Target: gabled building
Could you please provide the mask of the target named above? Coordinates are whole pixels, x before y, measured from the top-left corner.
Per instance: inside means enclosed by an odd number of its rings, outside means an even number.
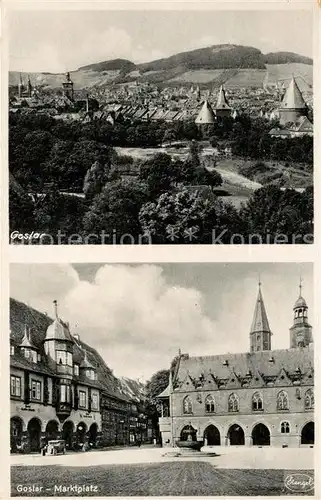
[[[178,440],[196,440],[207,446],[264,446],[287,447],[314,446],[314,365],[312,329],[308,321],[308,307],[301,293],[293,308],[293,324],[290,329],[289,349],[271,349],[271,331],[260,285],[250,332],[250,352],[196,357],[179,353],[178,360],[170,373],[169,385],[158,397],[162,403],[162,416],[159,422],[163,446],[175,446]]]
[[[215,109],[216,117],[230,117],[232,112],[232,110],[227,101],[224,88],[222,84],[221,86],[218,95]]]
[[[38,452],[49,440],[61,438],[65,440],[67,449],[81,449],[84,445],[96,447],[116,444],[129,444],[131,407],[132,399],[122,392],[120,381],[116,378],[95,349],[83,342],[77,334],[72,335],[68,324],[61,319],[58,313],[58,305],[54,301],[54,318],[52,319],[22,303],[11,298],[10,307],[10,398],[11,414],[10,427],[12,452]]]

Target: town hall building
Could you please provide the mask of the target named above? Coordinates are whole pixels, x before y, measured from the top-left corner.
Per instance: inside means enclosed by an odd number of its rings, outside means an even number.
[[[314,445],[314,380],[312,328],[308,321],[308,306],[301,293],[293,306],[293,324],[290,328],[289,348],[276,350],[272,349],[272,335],[260,285],[249,337],[249,352],[232,354],[192,357],[187,354],[179,354],[178,359],[170,373],[169,385],[158,397],[162,403],[162,416],[159,422],[163,446],[177,446],[177,441],[188,440],[200,441],[206,446],[256,446],[297,447]]]

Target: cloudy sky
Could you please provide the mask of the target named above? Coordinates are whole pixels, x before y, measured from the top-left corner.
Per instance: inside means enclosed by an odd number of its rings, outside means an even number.
[[[292,307],[298,296],[300,273],[303,279],[303,295],[308,303],[310,321],[313,325],[312,264],[216,264],[148,264],[144,265],[102,264],[11,264],[10,292],[11,296],[51,316],[53,299],[58,299],[60,317],[70,323],[72,333],[78,333],[84,341],[96,348],[116,374],[146,380],[159,369],[167,368],[179,349],[192,355],[205,355],[249,351],[249,331],[257,295],[259,274],[262,282],[262,291],[273,336],[271,345],[276,349],[289,347],[289,328],[292,323]]]
[[[35,72],[63,72],[76,69],[81,66],[114,58],[126,58],[136,63],[149,61],[179,52],[220,43],[232,43],[253,46],[265,52],[274,51],[289,51],[312,57],[312,17],[311,10],[287,10],[270,11],[155,11],[11,11],[9,18],[9,62],[10,70]]]

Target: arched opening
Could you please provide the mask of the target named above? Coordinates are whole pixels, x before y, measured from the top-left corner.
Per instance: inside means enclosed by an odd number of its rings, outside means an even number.
[[[197,430],[192,427],[191,425],[186,425],[182,430],[180,436],[180,440],[183,441],[194,441],[198,440],[196,438]]]
[[[305,424],[303,428],[302,427],[301,438],[301,444],[308,444],[313,445],[314,443],[314,422],[310,422],[306,424]]]
[[[260,423],[256,425],[255,426],[252,431],[252,442],[254,446],[269,446],[270,444],[270,431],[264,424]]]
[[[59,433],[58,429],[58,425],[57,421],[52,420],[48,422],[46,428],[46,439],[47,441],[54,440],[58,439],[58,435]]]
[[[85,423],[81,422],[77,425],[76,433],[77,443],[77,444],[81,446],[86,442],[86,435],[87,427]]]
[[[19,417],[12,417],[10,421],[10,442],[11,452],[17,452],[21,446],[21,441],[23,429],[23,422],[21,418]]]
[[[64,439],[66,443],[66,448],[68,449],[72,449],[73,445],[73,439],[74,425],[72,421],[67,421],[63,424],[62,435],[62,439]]]
[[[221,444],[220,433],[217,427],[211,424],[205,429],[204,434],[204,442],[209,446],[218,446]]]
[[[30,451],[33,452],[40,451],[40,445],[41,429],[41,425],[38,419],[36,418],[32,418],[29,422],[27,427],[29,439]]]
[[[96,444],[97,438],[98,427],[96,423],[92,423],[94,424],[91,424],[90,429],[89,427],[88,438],[89,444],[93,446],[93,448]]]
[[[245,443],[245,439],[244,432],[241,426],[234,424],[229,429],[228,434],[229,444],[237,446],[238,445],[244,445]]]

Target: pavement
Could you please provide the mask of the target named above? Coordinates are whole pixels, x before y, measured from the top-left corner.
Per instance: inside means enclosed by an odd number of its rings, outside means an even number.
[[[215,468],[228,469],[274,469],[303,470],[314,469],[314,449],[308,448],[293,449],[289,448],[274,448],[270,447],[254,448],[236,447],[209,447],[202,449],[215,455],[210,456],[201,451],[190,456],[175,457],[165,454],[169,452],[174,452],[173,448],[146,447],[138,448],[123,448],[91,451],[87,452],[69,452],[65,455],[53,455],[43,456],[39,454],[24,455],[15,453],[10,456],[12,466],[33,466],[56,465],[71,467],[95,466],[146,463],[160,463],[178,461],[203,461],[211,463]]]

